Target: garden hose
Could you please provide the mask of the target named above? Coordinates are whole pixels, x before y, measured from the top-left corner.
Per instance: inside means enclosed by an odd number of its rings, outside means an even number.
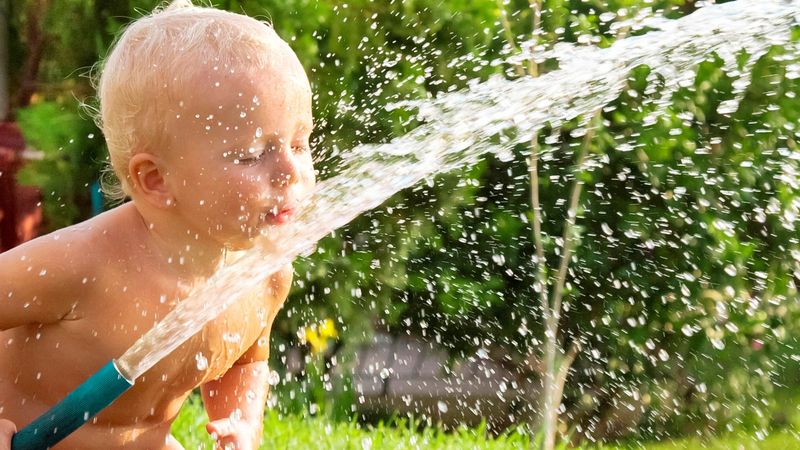
[[[40,450],[50,448],[63,439],[93,417],[131,387],[134,383],[128,380],[119,370],[114,360],[111,360],[57,404],[21,430],[12,437],[11,450]]]

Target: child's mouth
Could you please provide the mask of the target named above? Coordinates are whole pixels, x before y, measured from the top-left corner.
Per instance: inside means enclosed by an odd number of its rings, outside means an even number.
[[[278,207],[273,207],[271,210],[261,213],[260,218],[261,223],[267,225],[279,225],[284,224],[290,221],[294,214],[294,209],[289,207],[285,207],[281,209],[276,208]]]

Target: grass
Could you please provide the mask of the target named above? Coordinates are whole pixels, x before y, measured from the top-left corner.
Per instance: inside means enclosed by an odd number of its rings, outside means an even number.
[[[596,447],[599,450],[631,450],[636,449],[659,450],[692,450],[696,449],[713,450],[786,450],[800,447],[800,434],[789,430],[779,430],[771,433],[762,440],[753,435],[732,433],[711,439],[691,438],[665,442],[651,443],[634,443],[622,446],[608,445]]]
[[[464,428],[451,432],[444,432],[436,428],[417,429],[412,422],[400,420],[395,426],[380,424],[373,426],[364,426],[354,422],[344,423],[335,423],[321,417],[282,416],[270,409],[265,415],[263,449],[310,449],[351,450],[405,449],[458,450],[467,449],[490,450],[531,449],[531,437],[521,432],[513,432],[496,437],[487,437],[484,428]],[[631,450],[636,449],[659,450],[691,450],[696,449],[725,450],[783,450],[800,447],[800,434],[790,430],[772,432],[762,440],[750,434],[733,433],[712,439],[691,438],[665,442],[636,442],[625,444],[610,444],[584,448],[586,450]],[[212,449],[212,441],[204,429],[207,418],[198,397],[192,396],[182,409],[172,428],[173,434],[187,449]]]
[[[436,428],[426,428],[419,430],[409,421],[399,421],[395,427],[382,424],[372,426],[364,426],[354,422],[334,423],[324,418],[293,416],[282,416],[270,409],[265,415],[264,434],[261,449],[328,449],[332,450],[405,449],[456,450],[468,449],[505,450],[530,448],[530,437],[521,433],[511,433],[494,438],[488,437],[483,428],[466,428],[451,432],[444,432]],[[188,449],[212,449],[212,441],[204,429],[207,417],[198,398],[192,395],[183,407],[172,428],[173,435]]]

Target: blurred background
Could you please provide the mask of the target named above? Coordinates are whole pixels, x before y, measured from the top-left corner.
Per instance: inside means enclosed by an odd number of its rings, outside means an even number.
[[[672,94],[665,113],[655,124],[645,119],[657,106],[647,100],[660,86],[644,65],[630,72],[626,90],[594,118],[593,133],[577,132],[578,122],[540,133],[533,146],[547,150],[538,162],[544,253],[554,284],[573,187],[580,182],[575,224],[568,231],[574,246],[563,285],[563,310],[557,336],[558,360],[565,369],[558,431],[576,446],[616,441],[637,444],[696,436],[739,436],[721,446],[796,442],[800,319],[797,285],[800,281],[799,182],[800,60],[778,45],[752,64],[740,64],[752,78],[734,112],[719,107],[737,95],[736,79],[713,54],[699,66],[693,80]],[[545,337],[541,303],[537,291],[527,144],[511,162],[492,158],[403,192],[320,242],[314,255],[296,260],[295,286],[273,329],[271,407],[283,417],[312,417],[327,423],[407,423],[453,431],[463,424],[501,437],[538,431],[545,366],[541,353]],[[618,39],[648,32],[620,23],[644,15],[684,16],[709,3],[686,0],[386,0],[320,1],[216,0],[214,6],[271,22],[304,63],[314,91],[314,155],[321,179],[334,175],[341,151],[366,142],[386,142],[416,127],[414,113],[388,106],[398,101],[429,98],[488,78],[534,76],[557,68],[546,60],[519,67],[504,61],[533,37],[544,52],[560,41],[607,48]],[[0,241],[3,251],[35,236],[77,223],[114,206],[99,193],[100,170],[108,159],[103,137],[90,116],[96,105],[90,75],[122,28],[160,3],[147,0],[0,0]],[[574,174],[575,161],[581,151],[600,162]],[[182,417],[181,426],[192,427],[191,416]]]

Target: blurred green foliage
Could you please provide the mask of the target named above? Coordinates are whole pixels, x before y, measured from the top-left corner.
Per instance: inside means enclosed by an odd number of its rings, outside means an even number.
[[[800,271],[797,125],[800,112],[798,57],[776,48],[751,66],[743,66],[753,79],[736,111],[720,113],[720,105],[733,98],[736,75],[722,71],[722,61],[712,55],[699,67],[693,84],[678,89],[665,113],[653,124],[646,117],[656,107],[649,101],[664,80],[652,79],[649,68],[640,66],[630,74],[627,90],[601,113],[601,125],[587,144],[571,134],[576,122],[541,134],[540,183],[547,263],[556,266],[577,147],[588,145],[591,168],[577,175],[585,183],[577,223],[579,244],[570,267],[565,297],[564,346],[576,340],[583,344],[566,389],[567,420],[579,423],[604,415],[622,393],[630,393],[645,412],[638,430],[648,435],[741,427],[761,428],[781,424],[777,399],[782,389],[797,383],[798,286]],[[422,335],[461,353],[484,347],[504,346],[520,366],[541,342],[539,301],[535,292],[528,169],[524,161],[529,148],[520,145],[513,163],[492,158],[406,191],[320,242],[313,256],[296,261],[296,287],[276,326],[275,346],[295,343],[297,329],[327,317],[335,319],[344,343],[362,342],[375,328]],[[516,43],[531,36],[532,13],[526,0],[309,1],[215,1],[217,6],[271,21],[304,62],[314,88],[316,162],[322,178],[335,174],[338,152],[359,143],[391,140],[416,126],[413,113],[385,107],[397,101],[425,98],[465,87],[469,80],[498,75],[516,77],[513,66],[491,63],[513,52],[503,31],[501,8],[505,8]],[[84,74],[105,51],[126,22],[152,9],[154,1],[64,0],[53,2],[45,17],[48,45],[42,62],[40,102],[16,113],[31,144],[45,151],[45,159],[27,168],[24,180],[43,187],[47,216],[53,229],[87,218],[87,183],[96,177],[104,146],[99,132],[77,105],[91,101],[92,91]],[[608,46],[618,37],[610,24],[652,7],[674,18],[691,12],[695,3],[681,0],[544,0],[541,43],[585,41]],[[12,4],[12,59],[25,56],[24,11],[30,0]],[[319,403],[327,391],[314,385],[307,401]],[[283,351],[273,352],[277,368],[286,360]],[[614,20],[600,20],[601,13],[618,13]]]
[[[18,175],[19,183],[38,186],[41,190],[43,198],[43,214],[47,218],[46,226],[49,231],[71,225],[89,216],[91,209],[90,191],[91,185],[97,178],[104,156],[103,147],[95,142],[102,140],[93,123],[80,114],[76,104],[72,102],[66,103],[48,101],[35,104],[27,108],[17,111],[17,120],[29,145],[42,152],[42,158],[28,162]]]

